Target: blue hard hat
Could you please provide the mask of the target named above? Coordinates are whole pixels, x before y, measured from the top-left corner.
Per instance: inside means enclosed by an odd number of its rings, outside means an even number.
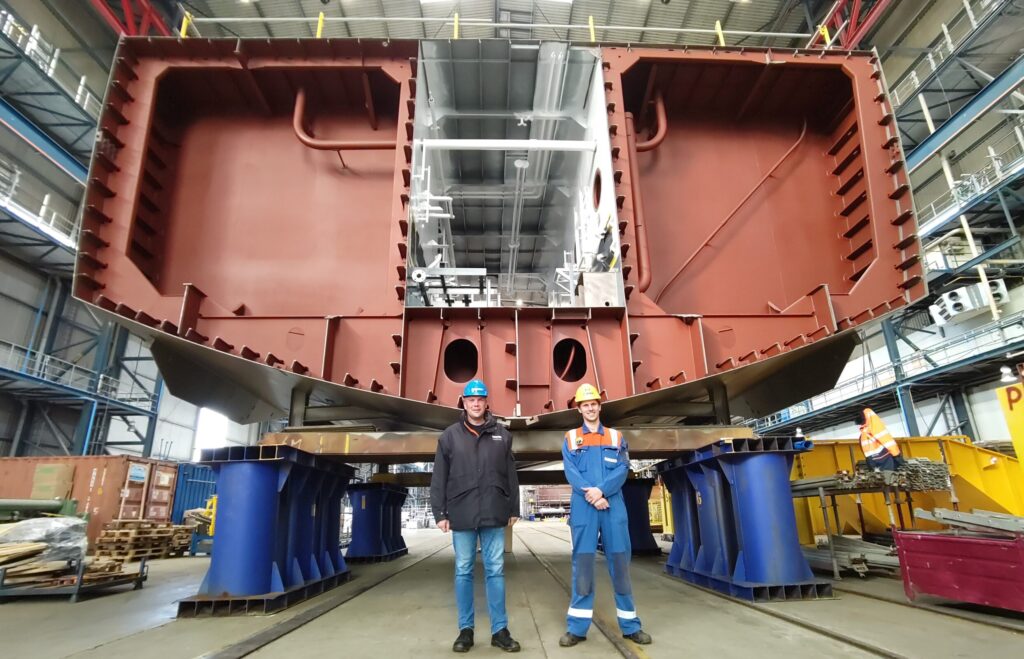
[[[466,384],[463,391],[463,397],[475,396],[486,397],[488,396],[488,391],[486,386],[482,380],[478,379],[473,379]]]

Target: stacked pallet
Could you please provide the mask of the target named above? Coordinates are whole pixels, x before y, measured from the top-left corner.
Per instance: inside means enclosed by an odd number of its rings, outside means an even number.
[[[38,542],[25,542],[21,543],[0,543],[0,568],[6,569],[2,587],[35,588],[45,588],[76,585],[78,568],[74,561],[62,560],[47,560],[43,555],[49,547],[48,543]],[[83,584],[92,584],[115,580],[125,576],[121,561],[102,558],[87,558],[82,577]]]
[[[183,526],[175,526],[168,523],[145,520],[115,520],[106,524],[97,541],[96,556],[110,558],[123,561],[134,561],[144,558],[165,558],[184,555],[188,551],[191,538],[191,528]]]
[[[168,556],[185,556],[190,550],[193,528],[189,526],[181,525],[175,525],[171,527],[173,531],[168,552]]]

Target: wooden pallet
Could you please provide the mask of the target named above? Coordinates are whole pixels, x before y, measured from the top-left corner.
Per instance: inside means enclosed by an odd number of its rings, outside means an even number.
[[[163,550],[168,548],[167,543],[103,543],[97,545],[96,549],[103,552],[110,553],[134,551],[138,551]]]
[[[41,588],[52,588],[76,586],[78,577],[74,572],[69,572],[67,561],[33,561],[9,569],[4,582],[6,586]],[[101,583],[125,577],[121,561],[102,558],[89,558],[82,579],[83,584]]]
[[[124,537],[128,538],[165,537],[174,537],[175,531],[170,528],[153,528],[151,529],[106,529],[101,532],[100,539],[107,538],[119,538]]]
[[[140,519],[116,519],[104,525],[104,529],[112,530],[129,529],[168,529],[173,526],[168,522],[162,522]]]
[[[173,536],[167,535],[139,535],[107,536],[105,531],[97,540],[97,542],[118,543],[168,543],[172,541]]]
[[[95,556],[99,558],[111,558],[127,562],[138,560],[140,558],[163,558],[167,551],[166,548],[161,547],[159,548],[133,549],[113,551],[102,549],[97,549]]]

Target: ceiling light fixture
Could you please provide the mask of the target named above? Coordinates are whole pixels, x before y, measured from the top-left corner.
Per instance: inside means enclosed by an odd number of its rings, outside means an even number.
[[[1012,369],[1008,366],[1004,366],[1000,367],[1001,376],[1000,383],[1014,383],[1018,382],[1018,378],[1014,374]]]

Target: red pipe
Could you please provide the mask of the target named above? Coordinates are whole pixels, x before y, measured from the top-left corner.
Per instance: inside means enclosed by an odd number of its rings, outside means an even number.
[[[389,141],[381,140],[371,141],[324,140],[316,138],[308,134],[303,126],[303,119],[305,112],[305,89],[300,89],[296,95],[295,107],[293,117],[293,126],[295,134],[304,145],[312,149],[338,151],[347,150],[380,150],[395,149],[397,145],[395,140]]]
[[[633,222],[637,245],[637,260],[638,290],[644,293],[649,287],[652,280],[648,236],[644,220],[644,212],[640,187],[638,161],[634,119],[632,114],[627,112],[625,116],[629,171],[633,210]]]
[[[663,97],[660,91],[655,94],[654,102],[657,126],[655,135],[651,139],[644,141],[636,142],[636,151],[640,152],[644,152],[652,150],[660,145],[667,135],[667,116]]]

